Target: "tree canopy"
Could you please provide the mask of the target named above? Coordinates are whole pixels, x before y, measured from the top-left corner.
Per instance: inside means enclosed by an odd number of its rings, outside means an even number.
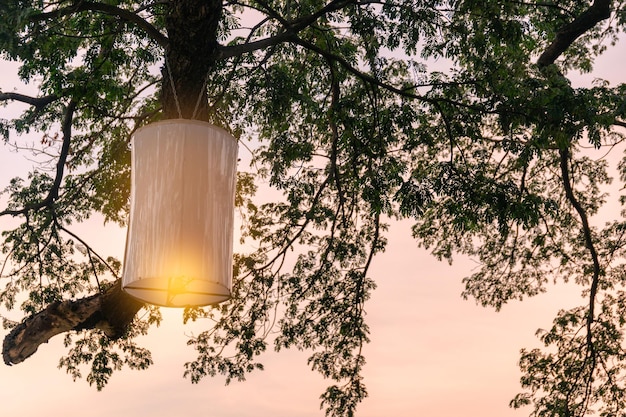
[[[609,198],[605,192],[614,168],[626,182],[626,163],[609,164],[623,139],[626,113],[625,87],[598,80],[591,87],[573,87],[569,74],[592,71],[594,58],[617,41],[626,24],[624,1],[585,1],[260,0],[223,2],[216,0],[61,0],[49,1],[3,0],[0,4],[0,57],[19,62],[19,76],[38,93],[0,92],[0,101],[9,107],[18,101],[28,107],[19,117],[0,120],[0,130],[8,146],[50,156],[26,178],[15,178],[3,188],[0,218],[17,218],[17,227],[3,229],[0,300],[7,309],[23,311],[22,323],[4,322],[11,329],[3,344],[4,363],[20,363],[54,334],[65,333],[68,352],[61,363],[76,378],[86,364],[88,382],[102,388],[116,369],[149,367],[151,354],[133,341],[160,319],[158,310],[132,300],[119,289],[120,260],[92,250],[89,236],[77,236],[70,226],[96,215],[123,226],[127,222],[130,179],[130,137],[137,128],[157,120],[182,117],[208,121],[229,130],[253,155],[250,167],[240,166],[236,197],[242,239],[255,243],[255,252],[235,254],[233,299],[218,306],[185,310],[185,320],[213,319],[209,328],[189,341],[197,352],[184,371],[193,382],[218,373],[235,380],[262,366],[260,356],[267,348],[310,350],[309,366],[333,382],[320,398],[328,416],[351,416],[367,393],[361,377],[368,332],[363,310],[376,282],[368,273],[373,256],[385,250],[387,225],[395,219],[411,218],[415,240],[441,259],[452,260],[456,254],[468,255],[481,266],[464,280],[464,296],[499,310],[505,303],[545,292],[552,280],[579,283],[588,303],[559,313],[552,328],[538,334],[546,348],[521,351],[522,391],[510,402],[513,407],[531,406],[533,416],[626,415],[626,352],[622,349],[626,308],[625,223],[623,217],[606,222],[594,218]],[[37,134],[42,142],[30,150],[19,142],[24,134]],[[255,194],[261,181],[274,188],[271,198]],[[449,70],[436,67],[437,60],[449,63]],[[149,315],[135,316],[144,307]]]

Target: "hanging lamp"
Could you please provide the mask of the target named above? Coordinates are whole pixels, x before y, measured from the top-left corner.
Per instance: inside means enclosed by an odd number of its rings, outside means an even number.
[[[142,301],[156,305],[172,307],[200,306],[219,303],[231,297],[234,199],[236,177],[237,140],[224,130],[205,122],[183,119],[173,119],[150,124],[136,131],[132,138],[131,209],[122,282],[122,288],[130,295]]]

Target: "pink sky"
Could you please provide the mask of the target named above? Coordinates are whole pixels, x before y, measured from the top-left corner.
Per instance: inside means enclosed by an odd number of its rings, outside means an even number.
[[[366,308],[372,341],[365,349],[367,363],[364,374],[370,397],[360,405],[357,415],[363,417],[388,415],[453,417],[460,416],[502,417],[529,415],[530,408],[515,411],[508,408],[508,402],[519,390],[519,372],[517,366],[520,348],[539,346],[534,334],[538,327],[548,328],[557,310],[579,304],[578,289],[559,285],[548,293],[523,302],[506,305],[500,313],[476,306],[472,300],[464,301],[458,296],[462,290],[461,278],[469,274],[476,265],[469,259],[460,259],[452,266],[437,261],[417,246],[410,236],[410,222],[392,224],[387,251],[375,259],[372,274],[379,286]],[[148,371],[125,371],[115,374],[103,392],[98,392],[83,380],[75,382],[56,366],[63,352],[62,336],[57,336],[24,363],[13,367],[0,366],[0,407],[3,415],[37,416],[44,415],[68,417],[126,415],[137,417],[167,417],[183,415],[278,417],[323,416],[318,397],[328,383],[306,366],[307,352],[291,351],[265,354],[266,370],[252,374],[246,382],[225,387],[222,378],[205,379],[197,386],[182,378],[184,362],[193,359],[195,353],[184,344],[194,329],[181,325],[179,310],[164,310],[165,323],[145,338],[144,346],[151,349],[155,363]],[[580,78],[577,82],[586,84],[595,77],[624,82],[623,68],[624,46],[617,44],[599,63],[593,74]],[[124,231],[113,228],[102,230],[99,221],[80,226],[101,248],[114,248],[121,258],[125,238]],[[0,147],[0,188],[11,177],[27,172],[28,162]],[[9,91],[15,86],[14,66],[0,62],[0,90]],[[8,227],[11,220],[0,216],[0,230]],[[0,117],[9,117],[11,108],[0,108]]]

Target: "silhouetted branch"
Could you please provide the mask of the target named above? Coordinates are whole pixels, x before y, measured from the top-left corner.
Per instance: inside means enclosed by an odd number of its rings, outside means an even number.
[[[131,11],[109,4],[85,1],[79,1],[71,6],[61,8],[45,13],[35,14],[28,17],[31,21],[36,22],[46,20],[55,20],[60,17],[70,15],[77,12],[90,11],[102,12],[102,13],[117,17],[126,22],[131,23],[143,30],[146,34],[163,48],[167,48],[168,44],[168,38],[155,27],[136,13],[135,11]]]
[[[33,97],[18,93],[6,93],[0,92],[0,101],[7,101],[12,100],[17,101],[31,105],[39,109],[44,107],[49,104],[55,101],[59,98],[57,95],[50,95],[42,97]]]
[[[567,199],[577,212],[581,221],[582,229],[586,246],[592,259],[593,266],[592,281],[589,293],[589,309],[586,326],[587,326],[587,341],[589,348],[593,350],[592,339],[592,324],[594,320],[595,312],[595,300],[599,284],[601,269],[598,254],[593,242],[591,228],[588,221],[587,213],[574,194],[570,179],[569,168],[569,151],[567,148],[560,150],[560,165],[563,185]]]
[[[537,61],[537,65],[541,68],[545,67],[551,64],[579,37],[592,28],[598,23],[610,17],[611,9],[611,0],[596,0],[587,10],[571,22],[562,27],[557,33],[551,44],[546,48]]]
[[[0,216],[7,215],[15,216],[22,215],[30,211],[39,209],[49,205],[57,198],[64,173],[65,165],[69,154],[72,131],[72,125],[74,113],[77,104],[74,100],[70,100],[70,102],[66,108],[62,124],[63,142],[56,168],[56,173],[54,182],[47,195],[43,200],[35,203],[29,204],[22,208],[13,210],[8,209],[0,212]]]

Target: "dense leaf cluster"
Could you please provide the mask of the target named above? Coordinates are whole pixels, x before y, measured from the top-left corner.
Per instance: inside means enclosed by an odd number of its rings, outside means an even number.
[[[206,376],[225,374],[227,382],[262,367],[258,357],[270,347],[311,351],[310,367],[333,381],[321,399],[329,416],[353,416],[358,402],[368,394],[362,380],[363,347],[369,336],[365,320],[366,301],[375,287],[375,279],[368,274],[372,257],[385,249],[387,223],[400,218],[412,218],[414,238],[439,258],[452,261],[455,254],[467,254],[481,266],[466,279],[464,296],[498,309],[508,302],[546,291],[548,282],[567,279],[581,285],[589,304],[561,312],[550,330],[539,333],[546,350],[522,351],[524,391],[511,402],[514,407],[533,404],[533,416],[580,416],[599,409],[601,415],[624,415],[625,247],[623,218],[604,225],[593,219],[607,199],[606,186],[611,183],[609,162],[616,166],[616,157],[602,148],[617,148],[623,142],[618,126],[625,127],[624,86],[598,81],[593,87],[573,87],[566,74],[592,70],[593,58],[615,40],[624,28],[624,2],[264,0],[222,3],[219,13],[218,46],[204,83],[209,106],[204,118],[229,129],[252,154],[251,167],[240,166],[236,203],[242,221],[241,238],[258,248],[235,256],[234,299],[217,307],[185,311],[186,321],[210,319],[211,327],[189,341],[198,357],[186,364],[186,375],[195,383]],[[29,105],[21,116],[0,123],[7,144],[51,158],[36,168],[27,179],[15,179],[4,190],[2,216],[15,216],[22,222],[15,229],[3,231],[2,251],[9,265],[0,272],[0,300],[11,310],[17,302],[27,315],[47,304],[95,291],[105,282],[117,278],[120,263],[90,249],[88,236],[74,235],[71,226],[99,213],[106,220],[124,224],[129,193],[129,138],[137,127],[163,117],[163,76],[169,72],[162,58],[177,46],[168,43],[167,18],[178,7],[193,0],[148,1],[41,1],[7,0],[0,5],[0,53],[3,58],[20,61],[20,77],[39,89],[34,97],[0,91],[2,103],[20,101]],[[79,377],[81,364],[91,364],[87,378],[99,387],[125,362],[133,369],[150,365],[149,353],[131,343],[138,330],[157,320],[152,314],[134,327],[125,338],[113,343],[96,330],[68,336],[69,355],[60,362],[74,378]],[[24,149],[19,134],[40,134],[42,145]]]

